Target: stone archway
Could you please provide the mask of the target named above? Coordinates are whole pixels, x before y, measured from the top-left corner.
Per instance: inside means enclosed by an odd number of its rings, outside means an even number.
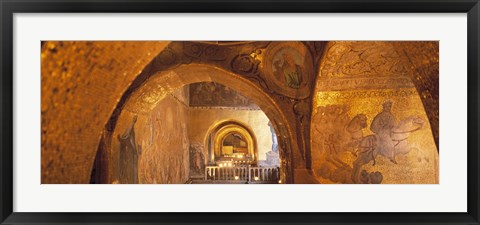
[[[42,124],[41,155],[41,184],[66,183],[88,183],[97,150],[105,125],[112,113],[115,105],[134,80],[149,63],[169,45],[170,41],[128,41],[124,42],[112,41],[48,41],[43,43],[41,51],[41,73],[42,91],[41,106]]]
[[[214,124],[210,130],[212,130],[208,134],[207,138],[209,139],[205,145],[209,151],[209,160],[214,159],[216,155],[217,157],[221,151],[221,147],[223,142],[227,136],[233,132],[235,132],[239,134],[245,138],[247,143],[248,149],[248,154],[253,156],[252,160],[258,160],[258,147],[256,137],[252,130],[245,125],[239,122],[235,121],[226,121],[218,124]],[[208,146],[209,140],[211,140],[212,146]]]
[[[133,82],[136,88],[132,91],[126,92],[117,106],[109,121],[105,130],[101,144],[98,149],[105,151],[99,155],[104,155],[104,158],[110,158],[113,137],[120,132],[115,129],[120,115],[123,110],[127,110],[136,113],[144,113],[149,111],[167,95],[177,89],[189,84],[201,82],[215,82],[229,87],[254,101],[270,120],[277,134],[279,134],[280,152],[280,157],[282,161],[282,165],[281,169],[282,179],[287,183],[293,183],[292,158],[292,146],[290,146],[292,134],[284,114],[283,113],[272,98],[260,88],[247,79],[241,76],[208,64],[189,64],[187,65],[181,65],[175,68],[158,72],[152,75],[147,79],[140,83]],[[106,166],[110,178],[101,182],[111,182],[112,172],[111,167]],[[113,162],[107,162],[107,165]]]

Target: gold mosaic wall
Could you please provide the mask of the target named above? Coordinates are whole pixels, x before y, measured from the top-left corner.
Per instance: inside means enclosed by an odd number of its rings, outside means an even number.
[[[164,87],[175,87],[195,81],[220,81],[224,84],[234,84],[251,98],[275,121],[281,121],[291,134],[303,132],[301,127],[295,130],[295,124],[304,126],[303,120],[312,113],[311,140],[311,149],[314,174],[323,183],[354,183],[351,175],[357,156],[341,149],[352,142],[338,128],[348,124],[357,114],[364,114],[366,125],[359,130],[363,138],[375,134],[370,128],[374,117],[382,111],[382,104],[387,100],[393,101],[392,110],[396,123],[415,115],[414,125],[422,124],[421,128],[410,134],[406,140],[409,147],[394,159],[378,155],[373,166],[373,160],[363,165],[355,178],[357,183],[438,183],[438,153],[434,140],[438,141],[438,42],[372,42],[330,41],[324,48],[308,42],[270,44],[269,51],[253,51],[267,48],[268,42],[255,43],[241,48],[227,47],[213,56],[205,53],[198,56],[190,54],[199,44],[193,43],[191,48],[184,44],[181,52],[172,52],[172,48],[165,48],[169,42],[49,42],[43,44],[41,56],[42,77],[42,148],[42,183],[88,183],[96,154],[108,121],[121,97],[132,84],[136,77],[153,69],[147,65],[159,66],[160,71],[172,65],[168,56],[180,56],[173,73],[161,73],[161,81],[143,84],[142,91],[134,92],[129,99],[136,104],[126,104],[112,139],[112,149],[118,149],[117,136],[126,132],[136,114],[138,120],[135,125],[140,130],[135,130],[137,144],[141,146],[142,154],[159,157],[148,145],[164,146],[161,142],[151,139],[162,140],[174,133],[182,133],[178,138],[170,138],[182,154],[170,155],[166,153],[158,161],[166,165],[173,163],[187,165],[189,144],[181,122],[183,113],[179,98],[166,93],[171,89],[158,89],[156,85],[162,83]],[[158,166],[145,164],[144,156],[140,156],[138,182],[153,183],[158,182],[171,183],[182,182],[188,169],[183,167],[162,177],[148,178],[142,175],[142,170],[151,169],[158,174]],[[296,78],[283,85],[284,77],[275,72],[277,67],[272,63],[282,61],[284,49],[289,50],[296,64],[303,61]],[[294,137],[289,137],[292,142],[291,154],[296,167],[303,169],[302,150]],[[174,121],[174,128],[151,132],[149,127],[156,119]],[[110,182],[114,182],[119,168],[111,165],[108,169]],[[171,107],[175,112],[170,120],[167,114],[154,114],[155,110],[164,112],[162,107]],[[315,76],[317,80],[314,92],[309,85]],[[284,97],[308,99],[300,102],[290,101]],[[261,81],[256,87],[257,77],[265,79],[265,87]],[[253,78],[255,86],[243,81]],[[285,111],[279,114],[273,104]],[[180,78],[174,79],[170,76],[176,72]],[[298,59],[314,52],[315,56]],[[336,120],[328,114],[334,114],[341,118]],[[164,128],[165,124],[159,123],[153,126]],[[271,99],[266,93],[277,93]],[[324,122],[329,118],[336,123]],[[222,62],[215,60],[223,55]],[[164,97],[163,103],[155,104]],[[189,137],[199,141],[203,138]],[[113,157],[116,152],[107,152]],[[109,161],[115,165],[115,158]],[[179,64],[189,62],[188,66]]]
[[[135,112],[125,109],[120,116],[114,135],[111,156],[112,174],[114,178],[112,183],[122,183],[121,171],[120,144],[116,135],[122,135],[128,128],[131,124],[133,117],[136,115],[138,119],[135,125],[135,142],[139,151],[137,168],[138,180],[128,183],[155,184],[181,184],[186,182],[189,177],[189,143],[187,133],[188,107],[185,103],[185,88],[181,88],[171,94],[167,94],[148,114]]]
[[[432,129],[421,98],[410,77],[411,72],[407,67],[404,60],[391,42],[330,42],[321,65],[313,98],[311,135],[312,157],[312,166],[315,177],[322,183],[362,183],[403,184],[438,184],[438,151],[432,133]]]
[[[312,125],[312,158],[314,171],[323,183],[355,183],[351,178],[354,162],[359,157],[353,154],[351,149],[341,149],[344,145],[331,152],[327,135],[343,134],[329,130],[334,126],[346,126],[348,123],[337,122],[339,117],[346,116],[349,121],[358,114],[364,114],[367,118],[366,122],[367,126],[363,130],[363,136],[375,135],[370,129],[374,117],[382,111],[382,103],[386,100],[392,100],[392,113],[396,118],[397,123],[411,116],[417,116],[424,121],[424,126],[417,131],[412,132],[407,139],[408,145],[405,153],[400,153],[395,156],[396,164],[387,157],[379,154],[375,158],[375,166],[371,160],[360,169],[371,173],[377,171],[381,173],[383,178],[381,183],[438,183],[438,156],[428,120],[417,92],[414,88],[373,90],[317,92],[314,99],[314,107]],[[335,111],[336,106],[343,109],[347,105],[348,111],[344,113],[337,110],[338,114],[328,115],[330,111]],[[329,116],[333,119],[331,124],[325,121]],[[341,160],[345,165],[336,161]]]
[[[112,113],[117,102],[136,76],[144,69],[147,64],[167,46],[170,42],[100,41],[48,41],[42,46],[41,55],[41,129],[42,134],[41,145],[41,183],[88,183],[90,178],[94,160],[105,125]]]

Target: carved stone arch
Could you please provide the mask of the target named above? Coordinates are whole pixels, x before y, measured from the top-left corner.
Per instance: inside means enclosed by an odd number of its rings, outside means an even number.
[[[80,184],[89,183],[92,168],[94,167],[98,143],[106,142],[102,132],[118,101],[131,84],[132,80],[139,76],[140,71],[144,70],[153,59],[169,45],[170,41],[126,41],[44,41],[42,45],[41,53],[42,57],[41,63],[42,95],[41,101],[42,109],[41,180],[42,184],[59,183],[75,183]],[[97,177],[98,180],[108,180],[108,177]],[[98,161],[103,161],[103,157],[97,157]],[[77,141],[70,141],[73,137]]]
[[[209,160],[218,155],[221,145],[226,137],[232,132],[236,132],[240,134],[246,138],[249,152],[247,153],[253,156],[253,160],[258,160],[258,147],[255,133],[253,131],[250,127],[238,121],[232,120],[227,120],[212,125],[207,134],[207,139],[205,145],[209,151]],[[207,146],[210,140],[211,146]]]
[[[281,169],[282,179],[287,183],[293,183],[293,150],[291,138],[295,136],[291,127],[288,122],[284,113],[273,99],[259,87],[250,80],[239,75],[209,64],[195,64],[183,64],[177,67],[157,72],[148,76],[148,77],[132,83],[134,87],[125,93],[122,99],[118,104],[115,111],[111,116],[108,124],[105,130],[105,141],[101,143],[109,147],[117,121],[122,110],[127,109],[132,112],[139,113],[144,113],[149,111],[167,95],[171,93],[175,90],[189,84],[201,82],[215,82],[229,87],[254,101],[266,115],[271,122],[276,132],[279,136],[280,150],[280,157],[282,161],[282,165]],[[105,148],[99,146],[99,150]]]

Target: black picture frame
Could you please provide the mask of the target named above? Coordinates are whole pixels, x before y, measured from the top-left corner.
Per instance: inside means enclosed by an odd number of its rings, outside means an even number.
[[[1,74],[1,136],[0,199],[1,203],[0,220],[3,224],[154,224],[374,224],[480,224],[479,193],[479,117],[479,32],[479,21],[480,5],[478,0],[355,0],[300,0],[264,0],[250,1],[232,0],[228,1],[212,0],[87,0],[83,1],[49,0],[0,0],[1,14],[1,58],[0,62]],[[173,13],[246,13],[370,13],[468,13],[468,150],[468,212],[464,213],[300,213],[27,213],[13,212],[13,139],[14,98],[13,93],[13,13],[85,13],[160,13],[164,12]]]

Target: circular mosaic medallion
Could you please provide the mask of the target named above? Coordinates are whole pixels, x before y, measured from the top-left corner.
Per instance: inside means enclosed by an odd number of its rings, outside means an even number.
[[[276,91],[286,96],[294,98],[306,98],[311,92],[309,83],[312,82],[313,66],[311,54],[303,44],[299,42],[273,42],[267,49],[265,54],[263,67],[265,79],[270,85],[269,86]]]

